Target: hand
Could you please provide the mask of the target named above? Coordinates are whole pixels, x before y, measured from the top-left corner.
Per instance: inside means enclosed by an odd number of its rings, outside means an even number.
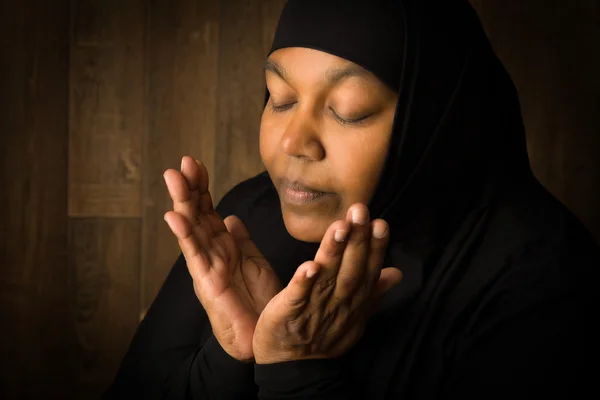
[[[367,321],[381,297],[402,279],[402,273],[396,268],[381,269],[389,237],[389,227],[384,220],[378,219],[369,224],[369,213],[366,206],[356,203],[348,211],[345,221],[336,221],[327,230],[314,261],[308,261],[300,266],[287,287],[272,299],[261,314],[254,333],[253,348],[256,364],[262,364],[316,358],[337,358],[351,348],[362,335]]]
[[[250,238],[247,230],[241,220],[233,215],[223,221],[213,207],[211,196],[208,190],[208,174],[202,163],[189,157],[183,157],[182,161],[181,172],[170,169],[165,172],[164,176],[173,204],[174,211],[170,211],[165,214],[165,219],[178,240],[179,245],[186,260],[196,295],[206,311],[216,338],[227,353],[234,358],[243,361],[253,361],[252,339],[258,317],[272,297],[281,290],[281,285],[275,273]]]

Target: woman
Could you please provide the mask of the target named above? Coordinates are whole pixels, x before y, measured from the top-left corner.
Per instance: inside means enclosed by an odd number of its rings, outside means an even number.
[[[184,156],[181,171],[169,170],[164,175],[175,208],[165,216],[183,251],[138,330],[107,398],[275,399],[369,399],[538,398],[551,394],[571,398],[588,389],[597,368],[589,362],[596,357],[591,315],[597,302],[595,287],[600,252],[583,226],[535,180],[529,167],[517,95],[512,82],[491,49],[474,11],[464,0],[340,1],[288,0],[265,66],[267,98],[261,122],[260,151],[267,171],[234,187],[214,210],[208,189],[208,174],[201,163]]]

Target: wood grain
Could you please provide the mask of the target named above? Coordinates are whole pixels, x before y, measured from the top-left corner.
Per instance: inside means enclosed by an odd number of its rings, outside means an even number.
[[[598,131],[600,124],[598,113],[600,109],[600,53],[597,48],[600,37],[600,3],[594,0],[582,0],[571,2],[536,0],[517,2],[504,2],[488,0],[472,0],[479,14],[498,55],[512,76],[518,89],[527,133],[528,148],[533,169],[544,185],[571,209],[588,227],[600,243],[600,135]]]
[[[90,0],[25,1],[0,3],[0,158],[0,320],[0,399],[81,399],[98,398],[114,374],[144,310],[151,303],[178,254],[178,244],[161,217],[171,206],[162,177],[165,168],[179,168],[180,157],[187,154],[203,160],[208,167],[215,204],[235,184],[263,170],[258,147],[259,121],[263,106],[264,78],[262,67],[284,0],[245,1],[241,0],[135,0],[126,2]],[[511,74],[519,90],[533,168],[542,182],[582,219],[600,241],[600,80],[599,76],[600,4],[595,0],[562,1],[556,0],[472,0],[497,52]]]
[[[272,46],[274,36],[280,16],[287,0],[269,0],[261,2],[261,15],[262,23],[260,27],[262,39],[262,51],[263,57],[266,57]]]
[[[113,378],[138,324],[139,298],[140,220],[136,218],[71,218],[69,225],[69,264],[73,289],[71,300],[76,338],[76,348],[73,366],[75,398],[84,400],[95,398],[106,389]]]
[[[265,84],[263,65],[280,12],[284,3],[280,1],[250,2],[242,0],[230,0],[222,3],[220,23],[220,37],[219,76],[218,121],[216,151],[215,180],[217,184],[213,192],[215,200],[219,200],[228,190],[241,181],[255,175],[265,170],[259,153],[259,131],[260,117],[263,109]]]
[[[30,1],[2,2],[0,6],[0,51],[2,58],[0,65],[0,155],[2,166],[0,173],[0,319],[0,398],[69,398],[71,346],[73,339],[69,315],[69,289],[66,244],[67,240],[67,181],[68,41],[68,1],[40,2]]]
[[[145,13],[144,0],[121,2],[114,0],[83,0],[71,2],[70,79],[69,170],[69,216],[89,216],[141,217],[141,166],[142,134],[145,129],[144,110],[144,76]]]
[[[148,17],[148,130],[144,137],[143,178],[143,226],[142,249],[142,313],[152,302],[180,251],[176,240],[162,217],[172,206],[163,178],[164,171],[169,168],[179,169],[182,156],[189,155],[203,161],[211,177],[211,190],[215,187],[215,160],[218,46],[219,34],[219,0],[183,0],[175,2],[164,0],[149,0]]]
[[[73,329],[75,335],[72,365],[74,399],[96,398],[109,384],[137,326],[139,313],[142,173],[141,167],[142,139],[146,127],[145,116],[145,49],[146,7],[145,0],[126,1],[85,0],[71,2],[70,69],[68,202],[69,206],[69,264],[71,275],[71,305]]]

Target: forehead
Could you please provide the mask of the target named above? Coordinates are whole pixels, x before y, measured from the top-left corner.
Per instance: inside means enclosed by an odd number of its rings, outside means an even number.
[[[312,81],[330,85],[337,83],[348,78],[355,78],[366,82],[370,81],[374,82],[379,81],[374,75],[361,66],[343,58],[321,51],[308,48],[294,47],[288,48],[280,49],[272,53],[265,63],[265,70],[279,76],[281,78],[290,83],[295,80]]]

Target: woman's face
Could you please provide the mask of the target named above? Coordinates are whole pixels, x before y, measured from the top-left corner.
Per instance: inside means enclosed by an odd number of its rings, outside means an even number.
[[[324,52],[305,48],[285,48],[273,52],[266,63],[266,81],[270,96],[262,116],[260,134],[260,150],[262,159],[279,194],[284,221],[288,232],[296,239],[309,242],[320,242],[330,224],[336,220],[343,219],[349,206],[357,202],[368,204],[376,188],[386,157],[394,117],[397,95],[370,72],[351,62]]]

